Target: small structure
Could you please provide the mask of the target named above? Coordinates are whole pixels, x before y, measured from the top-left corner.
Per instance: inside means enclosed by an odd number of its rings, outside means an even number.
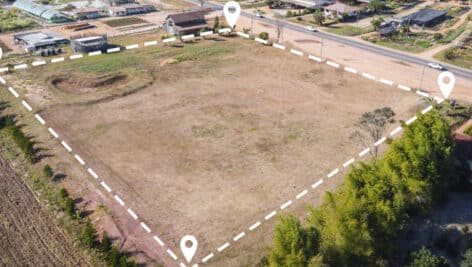
[[[29,33],[18,34],[14,35],[14,43],[18,45],[23,46],[26,52],[32,52],[57,46],[63,44],[68,44],[69,40],[62,36],[56,33],[31,32]]]
[[[446,16],[447,12],[446,10],[436,10],[428,8],[426,8],[421,10],[403,17],[402,18],[402,24],[410,26],[411,25],[415,25],[423,27],[430,27],[444,20]]]
[[[382,27],[378,29],[377,30],[378,35],[381,37],[388,37],[393,35],[396,34],[397,30],[395,25],[388,25],[383,27]]]
[[[281,2],[286,4],[287,5],[297,8],[306,8],[315,10],[317,9],[321,9],[322,7],[333,3],[331,0],[281,0]]]
[[[136,1],[134,0],[108,0],[110,6],[117,6],[121,5],[130,4],[136,3]]]
[[[342,18],[340,19],[347,17],[357,17],[363,9],[364,8],[354,6],[350,6],[346,4],[339,2],[335,2],[337,3],[324,7],[324,10],[325,16],[333,18]]]
[[[71,41],[71,46],[73,51],[76,52],[85,52],[98,51],[105,50],[108,46],[107,40],[107,36],[105,35],[102,35],[98,36],[92,36],[73,39]]]
[[[195,33],[208,26],[204,16],[204,11],[193,11],[189,12],[186,12],[168,15],[164,24],[163,25],[163,29],[167,32],[174,35],[181,35],[186,34]]]
[[[155,6],[148,4],[124,4],[126,5],[116,6],[110,7],[109,10],[110,16],[125,16],[129,15],[142,14],[151,12],[156,11],[156,10]]]
[[[62,13],[43,5],[35,3],[31,1],[25,0],[18,0],[14,2],[12,7],[16,8],[30,15],[35,16],[52,23],[62,23],[70,21],[68,17]]]
[[[73,12],[75,13],[73,13],[76,19],[80,20],[91,19],[96,19],[102,17],[103,15],[101,10],[96,8],[83,8],[85,9],[80,9]]]

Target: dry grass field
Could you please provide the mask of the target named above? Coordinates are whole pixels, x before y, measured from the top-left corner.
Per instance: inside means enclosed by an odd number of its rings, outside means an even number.
[[[419,107],[421,101],[414,95],[281,51],[236,38],[222,38],[171,47],[157,47],[77,60],[55,65],[40,67],[33,72],[19,72],[15,74],[16,88],[22,90],[43,116],[101,176],[106,177],[113,189],[125,198],[161,237],[177,251],[180,238],[186,234],[194,234],[200,242],[196,259],[200,259],[213,251],[217,256],[210,262],[215,266],[236,266],[253,265],[259,261],[270,239],[273,220],[252,232],[221,254],[215,253],[218,247],[283,203],[364,148],[353,143],[349,138],[354,130],[355,121],[365,112],[389,105],[396,113],[396,119],[408,119]],[[333,180],[288,210],[303,216],[304,202],[316,205],[322,195],[321,189],[332,188],[342,180]]]

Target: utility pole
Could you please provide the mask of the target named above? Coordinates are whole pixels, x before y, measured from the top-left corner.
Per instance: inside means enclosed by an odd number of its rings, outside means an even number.
[[[423,66],[422,72],[420,78],[418,89],[421,90],[423,78],[425,70],[425,67],[427,66]]]

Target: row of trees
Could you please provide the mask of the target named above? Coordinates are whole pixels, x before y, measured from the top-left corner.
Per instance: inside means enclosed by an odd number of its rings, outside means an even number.
[[[396,249],[394,241],[398,233],[404,228],[410,217],[427,211],[440,196],[446,180],[452,169],[452,156],[453,142],[449,127],[436,110],[426,115],[419,114],[416,123],[406,126],[403,137],[391,142],[388,150],[381,159],[375,159],[370,163],[360,163],[347,174],[344,184],[335,193],[327,192],[322,205],[318,208],[310,210],[310,216],[304,225],[297,218],[290,216],[280,218],[280,223],[275,227],[274,244],[269,252],[268,266],[386,266],[390,257],[395,254]]]

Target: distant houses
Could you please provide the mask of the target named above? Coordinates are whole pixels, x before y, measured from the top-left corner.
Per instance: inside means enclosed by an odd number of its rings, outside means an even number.
[[[357,17],[358,17],[363,8],[356,6],[352,6],[345,4],[341,2],[336,2],[335,4],[329,5],[325,7],[324,8],[324,12],[326,17],[333,18]]]
[[[205,19],[205,15],[204,11],[192,11],[190,12],[186,12],[168,15],[164,23],[163,28],[168,33],[175,35],[179,35],[199,32],[202,28],[209,27]]]
[[[108,47],[107,36],[105,35],[101,35],[97,36],[91,36],[79,38],[71,39],[71,46],[73,51],[76,52],[87,52],[104,50]]]
[[[141,14],[152,12],[156,10],[155,6],[148,4],[139,4],[134,3],[130,4],[126,4],[118,6],[113,6],[109,8],[109,15],[112,16],[123,16]]]
[[[55,33],[47,33],[37,31],[39,32],[32,32],[20,34],[14,34],[14,42],[15,44],[24,48],[26,52],[32,52],[44,50],[48,50],[62,44],[68,44],[69,40],[59,34]]]

